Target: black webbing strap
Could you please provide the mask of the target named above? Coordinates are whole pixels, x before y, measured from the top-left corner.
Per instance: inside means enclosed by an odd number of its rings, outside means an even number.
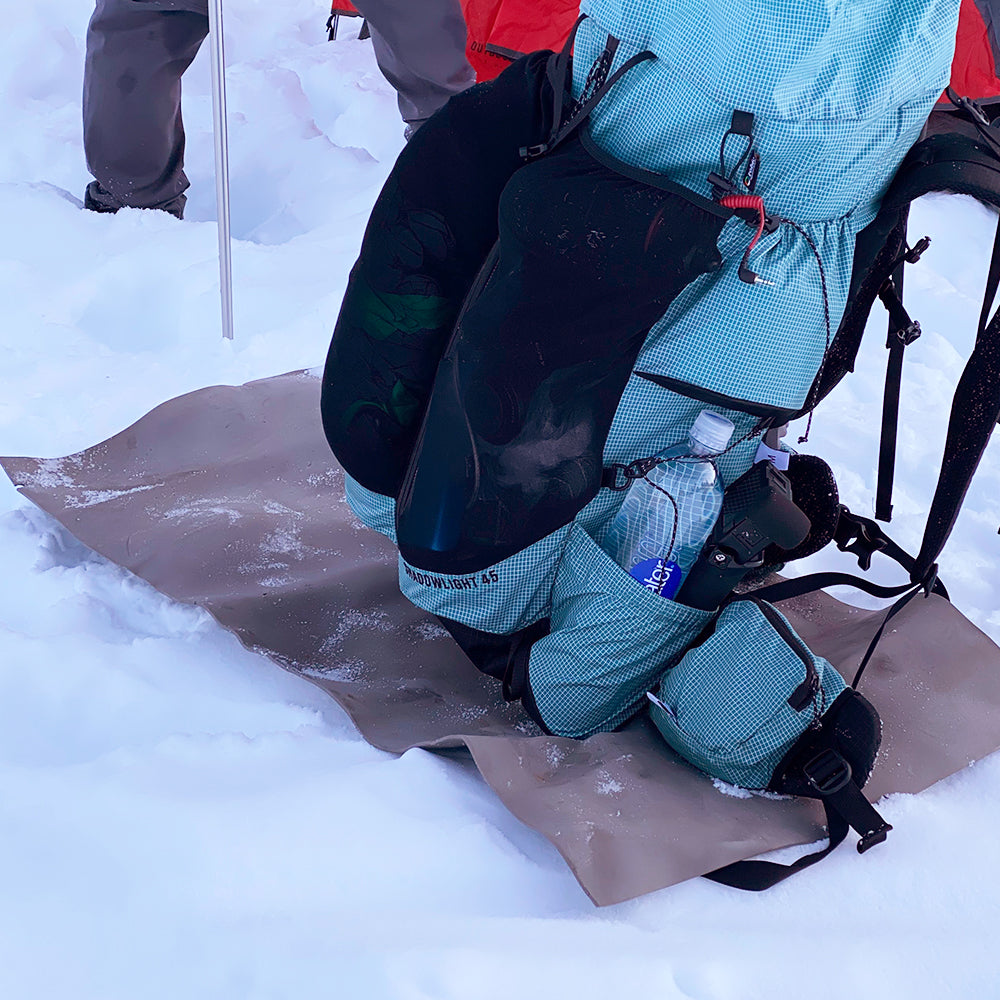
[[[989,319],[989,314],[995,300],[1000,280],[1000,220],[998,222],[984,295],[983,303],[977,329],[977,338],[982,336],[988,325]]]
[[[860,567],[866,570],[870,567],[871,557],[877,552],[897,562],[910,576],[910,582],[894,586],[881,586],[856,575],[831,571],[810,574],[757,588],[752,591],[753,597],[774,603],[798,597],[832,586],[851,586],[878,598],[898,598],[914,589],[948,598],[947,589],[937,576],[937,568],[935,563],[922,576],[917,576],[917,560],[890,538],[875,521],[855,514],[841,504],[834,540],[839,548],[856,556]],[[746,595],[733,593],[725,603],[740,599]]]
[[[802,870],[815,864],[827,856],[843,842],[850,828],[848,822],[824,801],[829,842],[823,849],[804,856],[790,864],[759,860],[741,860],[704,874],[704,878],[735,888],[751,891],[764,891]]]
[[[911,319],[902,302],[905,264],[917,262],[930,244],[929,237],[923,237],[911,249],[905,242],[905,217],[902,222],[904,229],[903,253],[892,263],[888,276],[876,293],[888,312],[887,347],[889,351],[883,400],[875,515],[878,520],[891,521],[892,495],[898,428],[898,420],[904,350],[922,334],[919,323]]]
[[[889,351],[884,389],[875,510],[875,519],[890,522],[892,513],[892,494],[898,430],[898,419],[902,377],[903,360],[906,347],[920,336],[920,326],[910,318],[901,301],[904,276],[904,263],[900,262],[893,273],[883,285],[878,294],[889,313],[886,345]]]
[[[830,571],[811,574],[758,588],[752,591],[753,596],[772,603],[776,603],[802,596],[831,586],[850,586],[859,589],[872,596],[885,599],[897,597],[913,588],[914,584],[908,583],[890,587],[874,584],[863,578],[850,574]],[[734,594],[729,600],[738,600],[746,597],[746,594]]]
[[[861,853],[884,841],[891,828],[867,800],[853,779],[850,765],[838,751],[827,747],[802,767],[807,779],[824,805],[829,843],[819,851],[808,854],[789,864],[758,860],[739,861],[706,874],[705,878],[736,888],[752,891],[763,891],[822,860],[841,844],[852,827],[861,835],[856,849]]]
[[[901,388],[903,357],[907,344],[895,333],[893,321],[890,315],[887,347],[889,351],[884,388],[875,506],[875,518],[887,522],[891,521],[892,511],[892,495],[898,431],[898,416]],[[890,278],[887,284],[894,286],[892,290],[896,295],[896,288],[901,288],[903,272],[900,267],[897,282]]]
[[[572,66],[572,52],[579,27],[586,18],[587,14],[580,14],[574,24],[561,50],[549,64],[547,73],[554,95],[553,132],[557,129],[562,119],[564,102],[566,93],[566,83],[571,74]],[[520,155],[525,156],[527,151],[522,150]]]
[[[618,39],[609,35],[604,49],[595,61],[588,76],[588,84],[577,103],[571,107],[565,121],[562,121],[564,101],[567,93],[572,64],[571,51],[576,32],[586,15],[581,15],[576,22],[566,43],[560,53],[554,58],[549,78],[555,92],[553,130],[547,141],[519,150],[523,159],[531,160],[551,152],[579,127],[618,80],[633,68],[643,62],[656,59],[655,53],[646,49],[631,57],[609,76],[606,76],[620,43]]]
[[[931,504],[921,548],[916,560],[915,578],[927,572],[936,560],[949,536],[969,486],[1000,416],[1000,316],[995,316],[978,338],[957,386],[953,401],[938,484]]]
[[[857,689],[866,668],[891,619],[898,613],[918,594],[927,592],[921,585],[915,585],[910,592],[905,594],[891,606],[877,631],[870,642],[856,672],[851,684],[852,688]]]

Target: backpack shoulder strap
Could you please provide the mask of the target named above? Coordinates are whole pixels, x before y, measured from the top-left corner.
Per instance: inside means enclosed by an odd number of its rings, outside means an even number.
[[[890,352],[884,407],[877,517],[888,521],[891,511],[890,495],[895,447],[895,431],[903,348],[919,335],[919,325],[912,321],[901,303],[902,267],[920,256],[923,240],[911,250],[906,244],[906,225],[910,202],[925,194],[939,191],[972,196],[983,203],[1000,209],[1000,130],[974,102],[953,96],[954,111],[936,111],[931,115],[923,137],[911,150],[886,193],[877,219],[858,236],[855,267],[847,306],[821,379],[809,394],[807,410],[816,405],[852,369],[874,299],[881,298],[890,313],[888,345]],[[989,319],[1000,281],[1000,227],[993,250],[976,343],[955,393],[941,470],[921,549],[912,571],[913,581],[926,580],[950,533],[974,473],[1000,415],[1000,313]]]
[[[884,197],[877,218],[857,236],[854,267],[845,310],[823,369],[807,398],[807,403],[799,415],[804,415],[826,396],[854,366],[862,335],[872,307],[886,281],[907,257],[906,228],[910,203],[928,192],[945,192],[969,195],[988,205],[1000,207],[1000,128],[985,125],[988,142],[963,108],[953,111],[936,111],[931,114],[923,136],[905,158]]]

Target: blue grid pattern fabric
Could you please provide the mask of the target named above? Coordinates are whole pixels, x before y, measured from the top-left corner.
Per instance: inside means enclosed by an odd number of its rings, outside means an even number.
[[[768,211],[798,223],[816,247],[826,272],[831,323],[835,330],[845,304],[853,260],[854,236],[874,218],[881,196],[949,79],[960,0],[584,0],[580,9],[589,16],[580,27],[574,51],[574,94],[578,96],[589,68],[611,34],[621,40],[614,65],[647,48],[658,57],[629,71],[592,112],[588,126],[592,140],[609,154],[633,166],[659,172],[705,196],[710,196],[707,173],[719,170],[719,147],[734,110],[752,111],[761,166],[755,193],[762,196]],[[795,409],[802,404],[823,355],[826,333],[817,264],[805,237],[787,224],[757,245],[748,265],[774,286],[748,285],[737,278],[737,266],[753,232],[735,218],[725,226],[718,242],[726,266],[694,283],[654,328],[639,364],[730,395]],[[729,141],[738,159],[743,139]]]
[[[595,144],[610,157],[666,176],[708,197],[707,174],[718,169],[719,146],[735,109],[753,112],[761,168],[756,189],[770,212],[795,221],[760,240],[749,260],[749,267],[774,285],[750,285],[739,280],[736,269],[753,232],[739,218],[727,221],[717,242],[725,265],[688,285],[648,336],[635,368],[753,403],[792,410],[801,407],[823,357],[827,334],[815,247],[826,276],[831,328],[836,329],[849,286],[855,236],[874,216],[883,192],[947,82],[960,0],[585,0],[574,60],[575,96],[610,33],[621,40],[615,64],[648,47],[658,55],[622,78],[594,110],[587,127]],[[598,547],[625,494],[604,490],[569,524],[484,573],[461,577],[426,573],[399,561],[400,589],[416,605],[489,632],[509,632],[549,615],[553,631],[531,651],[531,677],[536,700],[550,729],[570,736],[611,729],[640,708],[646,688],[680,656],[710,616],[656,596],[634,581]],[[605,466],[654,455],[682,439],[704,404],[634,375],[627,385],[605,444]],[[760,715],[773,692],[754,675],[766,662],[783,664],[789,677],[803,665],[771,629],[767,653],[734,683],[749,712]],[[716,461],[723,483],[730,483],[749,467],[758,443],[757,416],[711,406],[735,422],[734,445]],[[667,676],[677,678],[699,657],[714,656],[716,670],[746,653],[746,631],[723,629],[687,657]],[[394,502],[348,482],[348,500],[364,522],[394,539]],[[737,756],[722,777],[744,785],[766,784],[766,766]],[[844,684],[828,663],[815,658],[829,702]],[[765,727],[739,751],[760,757],[774,733]]]
[[[646,705],[646,692],[666,669],[675,663],[712,617],[712,613],[691,608],[658,596],[633,579],[593,542],[592,538],[577,524],[570,535],[552,587],[551,632],[531,647],[530,676],[533,698],[546,725],[556,736],[579,737],[613,729]]]
[[[518,553],[480,573],[460,576],[427,572],[399,560],[399,584],[404,595],[417,606],[478,629],[498,633],[514,631],[552,614],[552,590],[557,570],[568,546],[571,525],[567,525]],[[629,382],[628,406],[619,406],[604,452],[605,465],[626,464],[639,457],[654,456],[684,438],[704,404],[662,388],[634,375]],[[758,419],[745,413],[711,407],[734,422],[733,446],[715,460],[723,485],[733,481],[750,467],[760,438],[750,435]],[[361,521],[395,541],[395,500],[369,491],[345,474],[347,502]],[[608,526],[627,494],[603,489],[575,518],[574,523],[599,542],[604,542]],[[616,567],[610,578],[622,577],[614,589],[619,598],[643,587]],[[650,628],[653,620],[647,616],[645,625],[636,619],[632,629]],[[567,662],[565,669],[572,675],[573,665]],[[632,652],[640,656],[641,642]],[[650,594],[659,602],[668,603],[662,598]]]
[[[517,630],[547,616],[550,611],[552,583],[567,544],[572,525],[567,525],[518,553],[482,572],[460,575],[429,572],[409,565],[400,557],[398,563],[398,576],[401,592],[416,606],[481,630],[496,633],[505,633]],[[395,500],[366,489],[345,473],[347,502],[361,521],[395,541]],[[616,501],[610,510],[616,509],[621,496],[615,495]]]
[[[746,788],[766,788],[774,770],[792,744],[847,686],[843,679],[827,660],[810,652],[777,609],[767,607],[793,638],[781,635],[753,600],[742,600],[729,605],[720,616],[713,635],[702,644],[686,653],[677,665],[667,671],[656,692],[661,704],[651,705],[651,717],[670,746],[706,773]],[[819,684],[813,699],[797,712],[787,701],[808,676],[803,656],[810,659]]]

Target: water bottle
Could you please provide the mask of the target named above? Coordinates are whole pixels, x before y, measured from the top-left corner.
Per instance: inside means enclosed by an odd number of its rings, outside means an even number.
[[[709,410],[703,410],[695,420],[685,440],[660,453],[661,462],[642,479],[635,480],[629,488],[622,506],[610,525],[602,545],[606,552],[644,586],[661,596],[672,599],[707,541],[721,510],[724,489],[711,458],[726,449],[734,429],[731,421]]]

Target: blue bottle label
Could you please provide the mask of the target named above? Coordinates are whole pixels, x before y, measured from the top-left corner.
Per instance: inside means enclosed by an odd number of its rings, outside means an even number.
[[[682,574],[679,565],[674,561],[661,558],[651,558],[637,564],[630,569],[630,575],[648,589],[661,596],[668,599],[673,599],[680,587]]]

